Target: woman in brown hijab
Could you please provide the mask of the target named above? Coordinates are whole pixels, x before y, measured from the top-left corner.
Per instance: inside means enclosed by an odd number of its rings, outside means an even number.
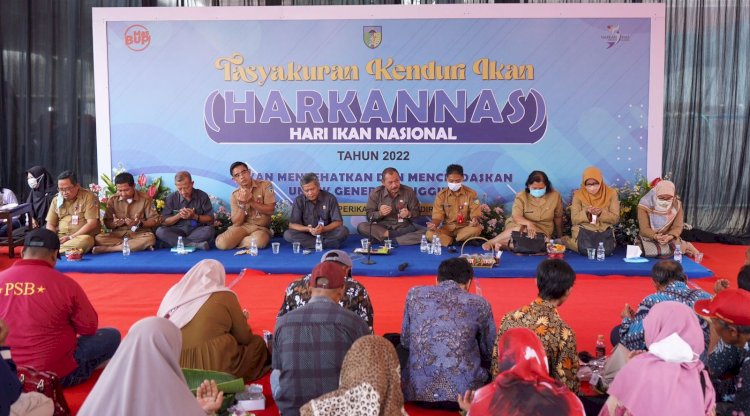
[[[582,177],[581,187],[574,192],[570,212],[572,225],[570,238],[566,237],[562,239],[569,250],[578,251],[577,239],[581,227],[592,231],[599,232],[604,231],[618,223],[620,218],[620,206],[617,191],[605,184],[600,170],[595,167],[589,167],[584,170]]]

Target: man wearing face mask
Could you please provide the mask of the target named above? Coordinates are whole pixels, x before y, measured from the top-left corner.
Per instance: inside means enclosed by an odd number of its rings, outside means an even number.
[[[99,205],[97,195],[86,189],[82,189],[77,181],[77,175],[70,171],[63,171],[58,177],[58,188],[59,192],[51,204],[46,219],[46,228],[51,231],[56,232],[60,241],[60,252],[66,252],[72,249],[77,249],[87,253],[94,245],[94,236],[100,231],[99,212]]]
[[[428,230],[427,237],[430,242],[435,234],[437,234],[442,246],[447,246],[455,242],[461,242],[481,234],[482,227],[478,222],[481,215],[480,204],[476,191],[463,184],[464,173],[462,165],[452,164],[446,168],[446,179],[448,187],[440,191],[435,198],[432,215],[432,221],[427,223]]]
[[[115,176],[114,181],[118,193],[112,196],[107,202],[104,220],[105,225],[111,232],[95,236],[96,245],[91,252],[95,254],[122,251],[124,238],[128,237],[130,250],[134,252],[144,250],[153,246],[155,242],[155,237],[151,229],[159,224],[159,216],[154,207],[154,202],[146,193],[136,191],[133,175],[127,172],[122,172]]]
[[[31,205],[32,228],[44,227],[46,224],[46,218],[49,209],[57,193],[57,187],[50,173],[43,166],[34,166],[26,172],[28,185],[31,190],[26,201]]]

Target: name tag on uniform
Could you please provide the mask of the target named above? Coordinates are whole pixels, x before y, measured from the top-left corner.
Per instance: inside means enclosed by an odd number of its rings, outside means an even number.
[[[74,225],[78,225],[79,221],[79,216],[74,214],[74,215],[71,216],[71,224]]]

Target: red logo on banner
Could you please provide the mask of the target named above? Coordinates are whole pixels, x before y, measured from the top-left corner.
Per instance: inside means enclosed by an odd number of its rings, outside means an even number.
[[[124,38],[125,44],[128,48],[134,51],[141,51],[145,49],[149,46],[151,39],[150,33],[147,28],[141,25],[132,25],[126,29]]]

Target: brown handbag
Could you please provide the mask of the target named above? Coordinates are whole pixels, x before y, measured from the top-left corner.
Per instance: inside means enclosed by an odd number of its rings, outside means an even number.
[[[55,373],[46,371],[38,371],[32,367],[24,366],[17,366],[17,372],[19,380],[22,384],[22,392],[38,392],[52,399],[54,406],[54,416],[69,416],[71,412],[64,396],[59,378]]]
[[[650,238],[641,236],[639,238],[639,242],[643,250],[643,256],[650,258],[667,258],[672,256],[674,252],[675,245],[672,241],[667,244],[662,244],[655,240]]]

